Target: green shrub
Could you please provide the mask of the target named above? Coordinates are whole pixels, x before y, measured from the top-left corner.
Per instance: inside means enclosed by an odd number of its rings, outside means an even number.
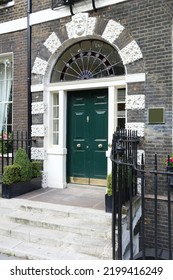
[[[9,185],[13,183],[21,181],[22,182],[29,181],[33,178],[35,178],[41,176],[41,163],[40,161],[36,161],[30,162],[29,158],[24,149],[20,148],[19,148],[15,154],[14,163],[13,165],[6,166],[4,169],[2,180],[3,184],[5,184]]]
[[[32,161],[31,164],[32,174],[32,178],[36,178],[40,176],[41,176],[41,162],[39,161]]]
[[[31,163],[24,149],[20,148],[19,148],[16,153],[15,156],[14,160],[14,164],[17,164],[21,166],[21,171],[20,176],[21,174],[21,180],[19,180],[23,182],[27,181],[30,181],[32,177],[32,170]]]
[[[112,194],[112,173],[110,173],[107,177],[107,192],[108,196],[111,196]]]
[[[4,185],[5,184],[9,185],[16,182],[19,182],[21,179],[20,172],[21,174],[21,166],[17,164],[12,164],[14,165],[5,166],[4,169],[2,181]]]

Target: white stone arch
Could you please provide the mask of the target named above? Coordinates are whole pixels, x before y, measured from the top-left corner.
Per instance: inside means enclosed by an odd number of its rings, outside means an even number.
[[[57,52],[63,47],[71,44],[79,39],[85,38],[91,36],[95,38],[99,38],[107,42],[112,45],[117,49],[120,56],[123,62],[124,66],[139,60],[143,58],[141,50],[139,46],[135,40],[128,41],[124,47],[120,48],[116,43],[116,41],[124,30],[125,30],[124,26],[117,22],[113,20],[108,20],[106,26],[100,35],[97,32],[97,28],[98,18],[94,17],[89,17],[88,12],[83,14],[78,14],[73,17],[71,21],[66,24],[65,27],[67,35],[67,39],[65,40],[60,39],[58,35],[53,31],[44,43],[43,46],[50,52],[50,56],[48,60],[45,60],[39,57],[39,56],[35,58],[34,64],[32,70],[32,74],[44,76],[47,74],[47,70],[50,69],[53,62],[57,56]],[[77,27],[75,27],[74,21],[77,16],[80,17],[81,15],[86,17],[84,23],[83,21],[84,26],[83,27],[83,31],[80,35],[76,33]]]
[[[61,55],[63,51],[78,41],[93,39],[104,41],[113,46],[118,52],[124,65],[126,76],[130,73],[130,69],[143,58],[142,52],[138,44],[127,31],[123,25],[116,21],[112,20],[101,19],[96,17],[90,17],[88,13],[82,14],[85,18],[83,31],[77,32],[74,23],[75,16],[80,16],[80,14],[75,15],[62,29],[52,32],[44,42],[40,51],[40,55],[35,58],[31,73],[36,77],[34,83],[42,85],[42,89],[46,97],[47,93],[44,87],[50,83],[50,79],[53,67],[57,60]],[[145,95],[139,94],[141,95],[133,95],[127,96],[128,103],[127,110],[143,110],[145,107]],[[47,118],[47,101],[43,98],[44,101],[33,105],[38,108],[33,108],[33,113],[44,113],[46,120]],[[133,123],[131,122],[126,124],[128,129],[136,129],[139,133],[141,137],[143,137],[145,128],[144,123],[140,122]],[[47,137],[47,126],[45,122],[42,127],[32,128],[33,134],[36,137]],[[42,148],[33,148],[34,152],[41,151],[42,160],[46,158],[46,151]],[[45,59],[41,55],[45,50],[48,54]],[[102,30],[100,30],[100,26],[104,26]],[[126,32],[125,36],[121,35]]]

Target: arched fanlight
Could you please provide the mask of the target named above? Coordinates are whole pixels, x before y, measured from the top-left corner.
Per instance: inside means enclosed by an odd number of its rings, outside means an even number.
[[[58,59],[53,69],[51,79],[52,83],[60,81],[69,81],[89,79],[108,77],[120,75],[124,75],[125,71],[124,66],[120,57],[116,49],[107,43],[102,41],[92,39],[94,40],[85,40],[76,43],[66,50],[62,54]]]

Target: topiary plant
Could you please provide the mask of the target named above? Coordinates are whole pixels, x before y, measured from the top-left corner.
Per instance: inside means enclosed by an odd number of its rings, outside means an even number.
[[[9,185],[20,181],[21,179],[20,172],[21,174],[21,166],[17,164],[12,164],[14,165],[5,166],[4,169],[2,180],[3,184]]]
[[[39,161],[32,161],[31,164],[32,174],[32,178],[36,178],[41,176],[41,162]]]
[[[30,181],[32,177],[32,170],[31,163],[24,149],[20,148],[19,148],[16,153],[15,156],[14,160],[14,164],[17,164],[21,166],[21,170],[20,174],[21,176],[21,180],[19,180],[23,182],[27,181]]]
[[[107,192],[108,196],[111,196],[112,194],[112,173],[110,173],[107,177]]]

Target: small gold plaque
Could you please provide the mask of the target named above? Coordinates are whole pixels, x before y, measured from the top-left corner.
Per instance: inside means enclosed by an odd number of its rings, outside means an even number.
[[[165,112],[164,108],[149,108],[148,111],[148,123],[151,124],[161,124],[165,123]]]

